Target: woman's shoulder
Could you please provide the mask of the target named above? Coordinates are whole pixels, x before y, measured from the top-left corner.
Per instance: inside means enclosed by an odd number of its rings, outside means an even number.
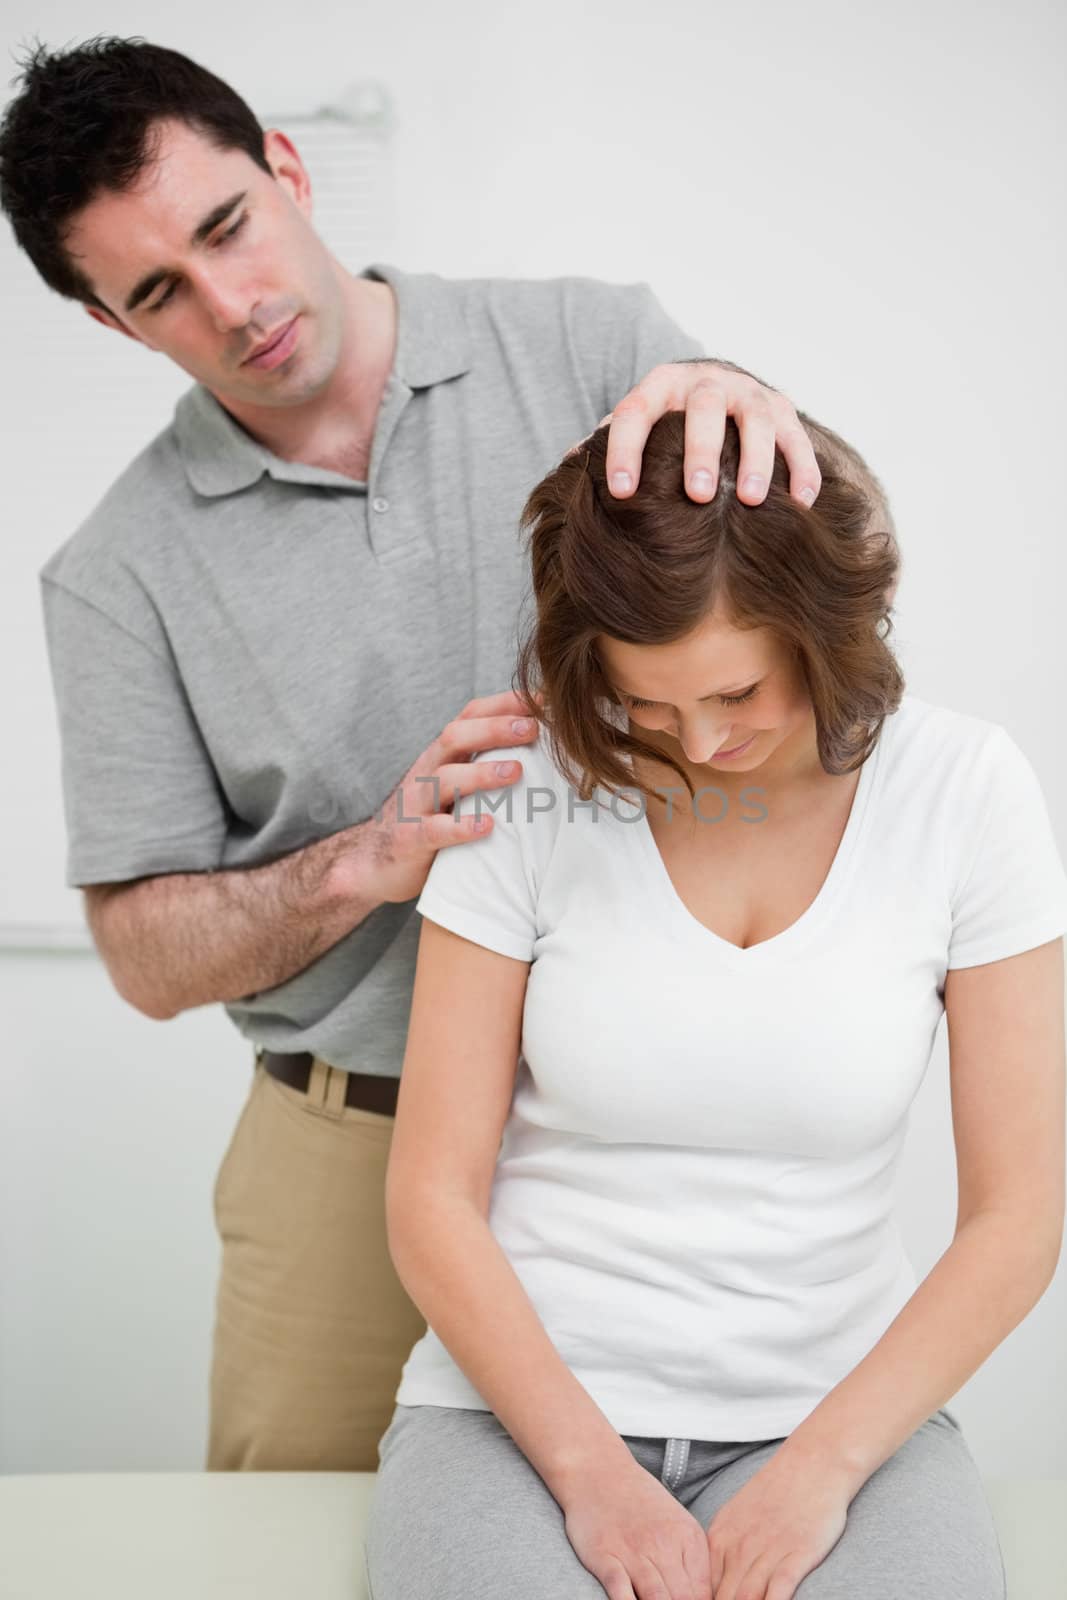
[[[916,847],[931,852],[932,880],[944,883],[951,911],[951,936],[947,951],[947,968],[973,966],[1000,960],[1061,936],[1067,928],[1067,880],[1042,783],[1031,756],[1003,723],[907,695],[894,716],[898,725],[891,737],[891,802],[882,813],[894,834],[903,829]]]
[[[931,819],[939,813],[949,818],[956,833],[986,815],[998,797],[1029,794],[1031,803],[1040,806],[1041,782],[1029,754],[1003,723],[908,693],[883,725],[887,746],[885,785],[893,791],[895,805],[911,805],[916,814]]]
[[[522,769],[519,776],[479,796],[478,807],[487,811],[507,827],[541,836],[555,832],[560,812],[566,810],[568,783],[554,757],[551,738],[545,726],[540,725],[536,740],[479,751],[470,758],[474,763],[517,761]],[[461,809],[469,809],[474,801],[468,795],[461,804]]]
[[[473,762],[490,761],[501,762],[511,760],[519,761],[523,769],[523,778],[519,781],[559,785],[566,783],[554,759],[551,735],[543,723],[538,726],[537,738],[532,741],[521,741],[513,745],[497,747],[476,752],[470,758]]]
[[[1003,725],[985,717],[932,701],[909,692],[904,694],[897,709],[886,717],[883,730],[896,764],[915,767],[934,772],[954,771],[964,774],[976,763],[989,762],[1011,737]]]

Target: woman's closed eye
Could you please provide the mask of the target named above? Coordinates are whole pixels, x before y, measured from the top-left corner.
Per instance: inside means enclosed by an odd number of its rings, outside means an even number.
[[[721,704],[730,706],[739,704],[751,699],[755,695],[757,686],[753,686],[740,695],[734,696],[718,695]],[[625,695],[623,697],[627,704],[634,708],[641,709],[655,709],[660,703]]]

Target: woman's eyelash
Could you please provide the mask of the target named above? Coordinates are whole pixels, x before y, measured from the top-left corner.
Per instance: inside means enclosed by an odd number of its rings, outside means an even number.
[[[718,696],[723,705],[735,705],[751,699],[756,692],[757,685],[737,696]],[[654,709],[658,703],[626,695],[626,700],[631,707],[642,709]]]
[[[242,213],[235,223],[234,223],[219,236],[220,240],[232,238],[241,230],[248,218],[248,213]],[[155,302],[147,308],[150,313],[158,311],[167,304],[177,286],[173,281],[168,287],[165,293]]]

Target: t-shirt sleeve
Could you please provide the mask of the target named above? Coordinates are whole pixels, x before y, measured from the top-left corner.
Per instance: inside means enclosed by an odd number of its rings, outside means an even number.
[[[984,805],[978,816],[969,860],[952,895],[952,926],[946,968],[950,969],[979,965],[1012,956],[1067,933],[1067,881],[1040,783],[1030,761],[1007,731],[998,724],[988,743],[983,768]]]
[[[535,747],[523,745],[492,751],[493,760],[521,760],[524,774],[512,784],[463,796],[452,806],[452,816],[470,816],[477,810],[494,818],[488,836],[476,836],[438,850],[415,908],[421,915],[484,947],[522,961],[532,961],[538,932],[537,903],[550,813],[557,805],[553,786],[544,783]]]
[[[226,808],[217,777],[174,664],[94,604],[53,580],[42,577],[41,585],[47,647],[60,734],[63,798],[67,835],[66,883],[72,887],[156,874],[218,868],[226,834]]]

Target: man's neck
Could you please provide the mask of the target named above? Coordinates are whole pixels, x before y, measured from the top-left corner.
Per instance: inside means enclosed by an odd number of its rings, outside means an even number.
[[[361,480],[366,477],[372,439],[382,395],[393,365],[396,345],[396,301],[392,288],[383,281],[355,277],[336,266],[344,298],[344,331],[340,358],[327,386],[311,399],[298,405],[273,407],[246,405],[219,394],[215,397],[248,433],[280,459],[326,468]]]

